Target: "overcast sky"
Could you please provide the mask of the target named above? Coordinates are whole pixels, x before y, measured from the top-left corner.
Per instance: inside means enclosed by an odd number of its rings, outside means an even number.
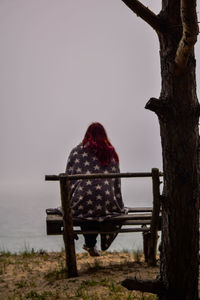
[[[159,46],[156,34],[147,24],[135,15],[119,0],[0,0],[0,38],[1,42],[0,53],[0,138],[1,142],[0,169],[0,178],[2,183],[10,182],[43,182],[44,174],[57,174],[64,171],[67,157],[72,148],[80,142],[89,124],[94,121],[99,121],[104,125],[110,138],[120,157],[121,172],[150,171],[152,167],[162,168],[159,128],[157,118],[153,113],[143,108],[150,97],[159,97],[160,91],[160,79]],[[156,13],[160,11],[161,0],[141,1]],[[197,85],[200,77],[199,41],[196,46],[197,70]]]

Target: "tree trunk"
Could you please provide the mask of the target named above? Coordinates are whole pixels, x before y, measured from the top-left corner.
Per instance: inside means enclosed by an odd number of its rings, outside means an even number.
[[[151,99],[145,107],[157,113],[159,119],[163,157],[164,185],[164,194],[162,198],[162,211],[163,219],[162,230],[160,278],[166,289],[164,294],[160,295],[158,299],[167,300],[177,299],[184,300],[194,300],[198,299],[198,260],[199,238],[199,178],[198,155],[198,140],[199,134],[198,130],[199,108],[196,92],[195,69],[195,60],[193,52],[189,57],[187,67],[183,70],[178,69],[174,62],[175,53],[173,49],[177,49],[177,41],[179,41],[179,31],[160,36],[162,88],[161,95],[159,100]]]
[[[175,299],[198,299],[197,291],[198,283],[198,248],[199,238],[198,229],[199,227],[198,222],[199,218],[198,213],[199,198],[198,193],[198,180],[197,167],[198,161],[197,157],[198,137],[198,133],[197,118],[195,117],[193,95],[194,85],[190,79],[192,68],[188,72],[187,80],[179,78],[174,86],[174,90],[170,96],[170,102],[173,101],[177,103],[177,98],[181,97],[184,103],[184,97],[191,97],[191,101],[190,105],[183,105],[182,109],[177,109],[176,105],[173,105],[172,117],[164,119],[160,118],[161,137],[163,153],[163,166],[165,177],[165,195],[162,205],[163,218],[161,262],[161,276],[162,280],[169,289],[169,297],[159,299],[173,299],[172,296],[176,292],[177,294]],[[180,89],[184,90],[183,94]]]
[[[194,46],[199,32],[196,9],[196,0],[162,0],[162,9],[158,17],[138,0],[122,0],[131,10],[145,21],[158,33],[160,44],[161,69],[162,83],[160,99],[151,98],[145,107],[155,112],[159,118],[163,160],[164,182],[164,191],[162,199],[162,214],[163,218],[162,230],[160,278],[156,281],[138,285],[138,280],[128,281],[128,286],[133,289],[139,286],[141,290],[146,291],[151,287],[151,291],[155,288],[155,293],[159,294],[159,300],[198,300],[198,267],[199,261],[198,257],[199,243],[199,174],[198,151],[199,136],[198,123],[200,111],[196,93],[196,84]]]

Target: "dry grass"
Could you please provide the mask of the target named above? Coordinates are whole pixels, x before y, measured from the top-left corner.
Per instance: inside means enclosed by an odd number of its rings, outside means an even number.
[[[45,253],[47,252],[36,253],[33,251],[30,253],[22,253],[19,255],[11,255],[8,253],[2,253],[0,256],[0,300],[5,300],[44,299],[70,299],[97,300],[144,299],[149,300],[157,299],[155,295],[132,291],[128,291],[121,286],[120,282],[129,276],[136,276],[140,278],[155,278],[158,272],[158,268],[148,268],[139,255],[139,261],[135,261],[133,253],[104,253],[98,258],[89,257],[87,253],[82,253],[77,255],[77,261],[79,276],[76,278],[66,279],[65,266],[64,268],[65,258],[64,253]]]

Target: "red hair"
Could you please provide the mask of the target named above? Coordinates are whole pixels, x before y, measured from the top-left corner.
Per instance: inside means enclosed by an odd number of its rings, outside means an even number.
[[[97,157],[102,165],[106,166],[110,164],[112,158],[114,158],[117,163],[119,163],[119,159],[117,154],[114,148],[110,142],[107,136],[107,134],[104,128],[100,123],[96,122],[90,125],[87,130],[85,134],[84,138],[82,142],[84,147],[86,147],[89,151],[94,153]]]

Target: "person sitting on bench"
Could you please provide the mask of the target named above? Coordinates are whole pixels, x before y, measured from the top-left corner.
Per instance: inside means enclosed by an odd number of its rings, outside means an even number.
[[[93,230],[97,230],[101,227],[101,222],[111,217],[126,213],[121,192],[121,182],[120,178],[105,179],[75,180],[70,182],[70,190],[72,214],[75,217],[93,221],[88,226],[81,226],[82,231]],[[108,138],[104,127],[99,122],[94,122],[88,128],[82,142],[73,149],[70,154],[67,162],[66,173],[69,175],[81,174],[108,173],[120,173],[119,166],[119,159],[114,147],[113,147]],[[84,234],[85,243],[82,247],[92,256],[99,256],[99,252],[96,248],[97,234]],[[118,234],[101,234],[101,250],[107,250],[116,236]],[[112,226],[111,230],[116,229]]]

